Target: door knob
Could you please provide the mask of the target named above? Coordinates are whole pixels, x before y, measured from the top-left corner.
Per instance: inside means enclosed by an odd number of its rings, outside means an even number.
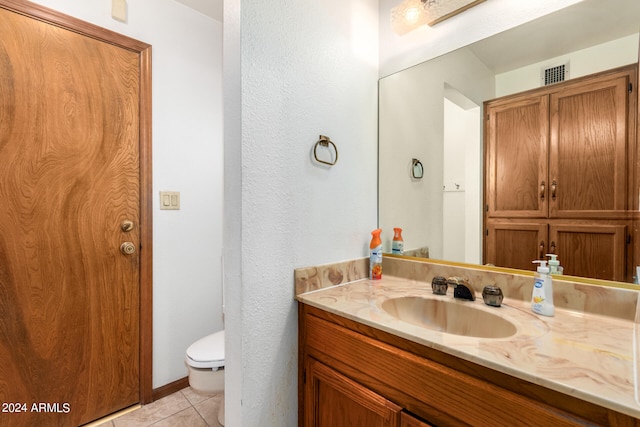
[[[121,244],[120,249],[121,252],[126,255],[130,255],[134,253],[135,253],[135,245],[131,242],[125,242]]]
[[[122,231],[127,232],[131,231],[134,227],[134,225],[132,221],[128,220],[124,220],[121,224],[121,227]]]

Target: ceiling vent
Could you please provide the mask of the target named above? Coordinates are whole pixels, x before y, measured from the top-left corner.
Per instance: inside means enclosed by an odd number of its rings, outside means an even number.
[[[569,78],[569,63],[567,63],[547,68],[543,68],[541,71],[541,82],[543,86],[549,85],[564,81]]]

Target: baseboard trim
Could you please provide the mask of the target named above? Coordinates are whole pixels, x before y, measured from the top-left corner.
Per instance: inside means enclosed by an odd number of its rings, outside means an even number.
[[[162,398],[181,390],[189,386],[188,377],[184,377],[163,386],[153,389],[152,396],[152,400],[155,401]]]

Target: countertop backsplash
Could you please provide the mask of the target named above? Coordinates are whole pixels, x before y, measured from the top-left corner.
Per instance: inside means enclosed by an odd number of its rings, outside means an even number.
[[[512,299],[528,301],[531,297],[534,276],[509,272],[491,271],[480,268],[450,265],[419,259],[398,258],[386,256],[383,260],[383,274],[406,279],[424,282],[424,286],[430,287],[432,278],[436,276],[458,276],[468,280],[479,297],[485,285],[497,285],[502,289],[505,300]],[[636,320],[636,310],[638,302],[638,294],[637,290],[584,283],[572,280],[569,276],[563,279],[553,276],[554,303],[557,307],[569,310],[608,316],[629,320]],[[294,273],[295,293],[297,295],[368,278],[368,257],[337,263],[296,269]]]

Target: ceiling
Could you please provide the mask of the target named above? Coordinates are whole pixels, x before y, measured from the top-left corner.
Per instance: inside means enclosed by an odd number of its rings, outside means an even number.
[[[640,30],[640,0],[584,0],[571,6],[529,22],[511,30],[493,36],[488,39],[473,44],[470,48],[489,68],[498,73],[507,71],[602,43],[636,33]]]
[[[566,53],[638,32],[640,28],[639,18],[640,14],[640,0],[614,0],[615,7],[611,7],[611,2],[599,0],[583,0],[577,4],[523,25],[514,30],[496,35],[487,40],[478,42],[472,46],[474,53],[496,72],[502,72]],[[223,23],[223,0],[175,0],[197,11],[218,21]]]
[[[220,22],[224,21],[223,20],[223,0],[175,0],[191,8]]]

